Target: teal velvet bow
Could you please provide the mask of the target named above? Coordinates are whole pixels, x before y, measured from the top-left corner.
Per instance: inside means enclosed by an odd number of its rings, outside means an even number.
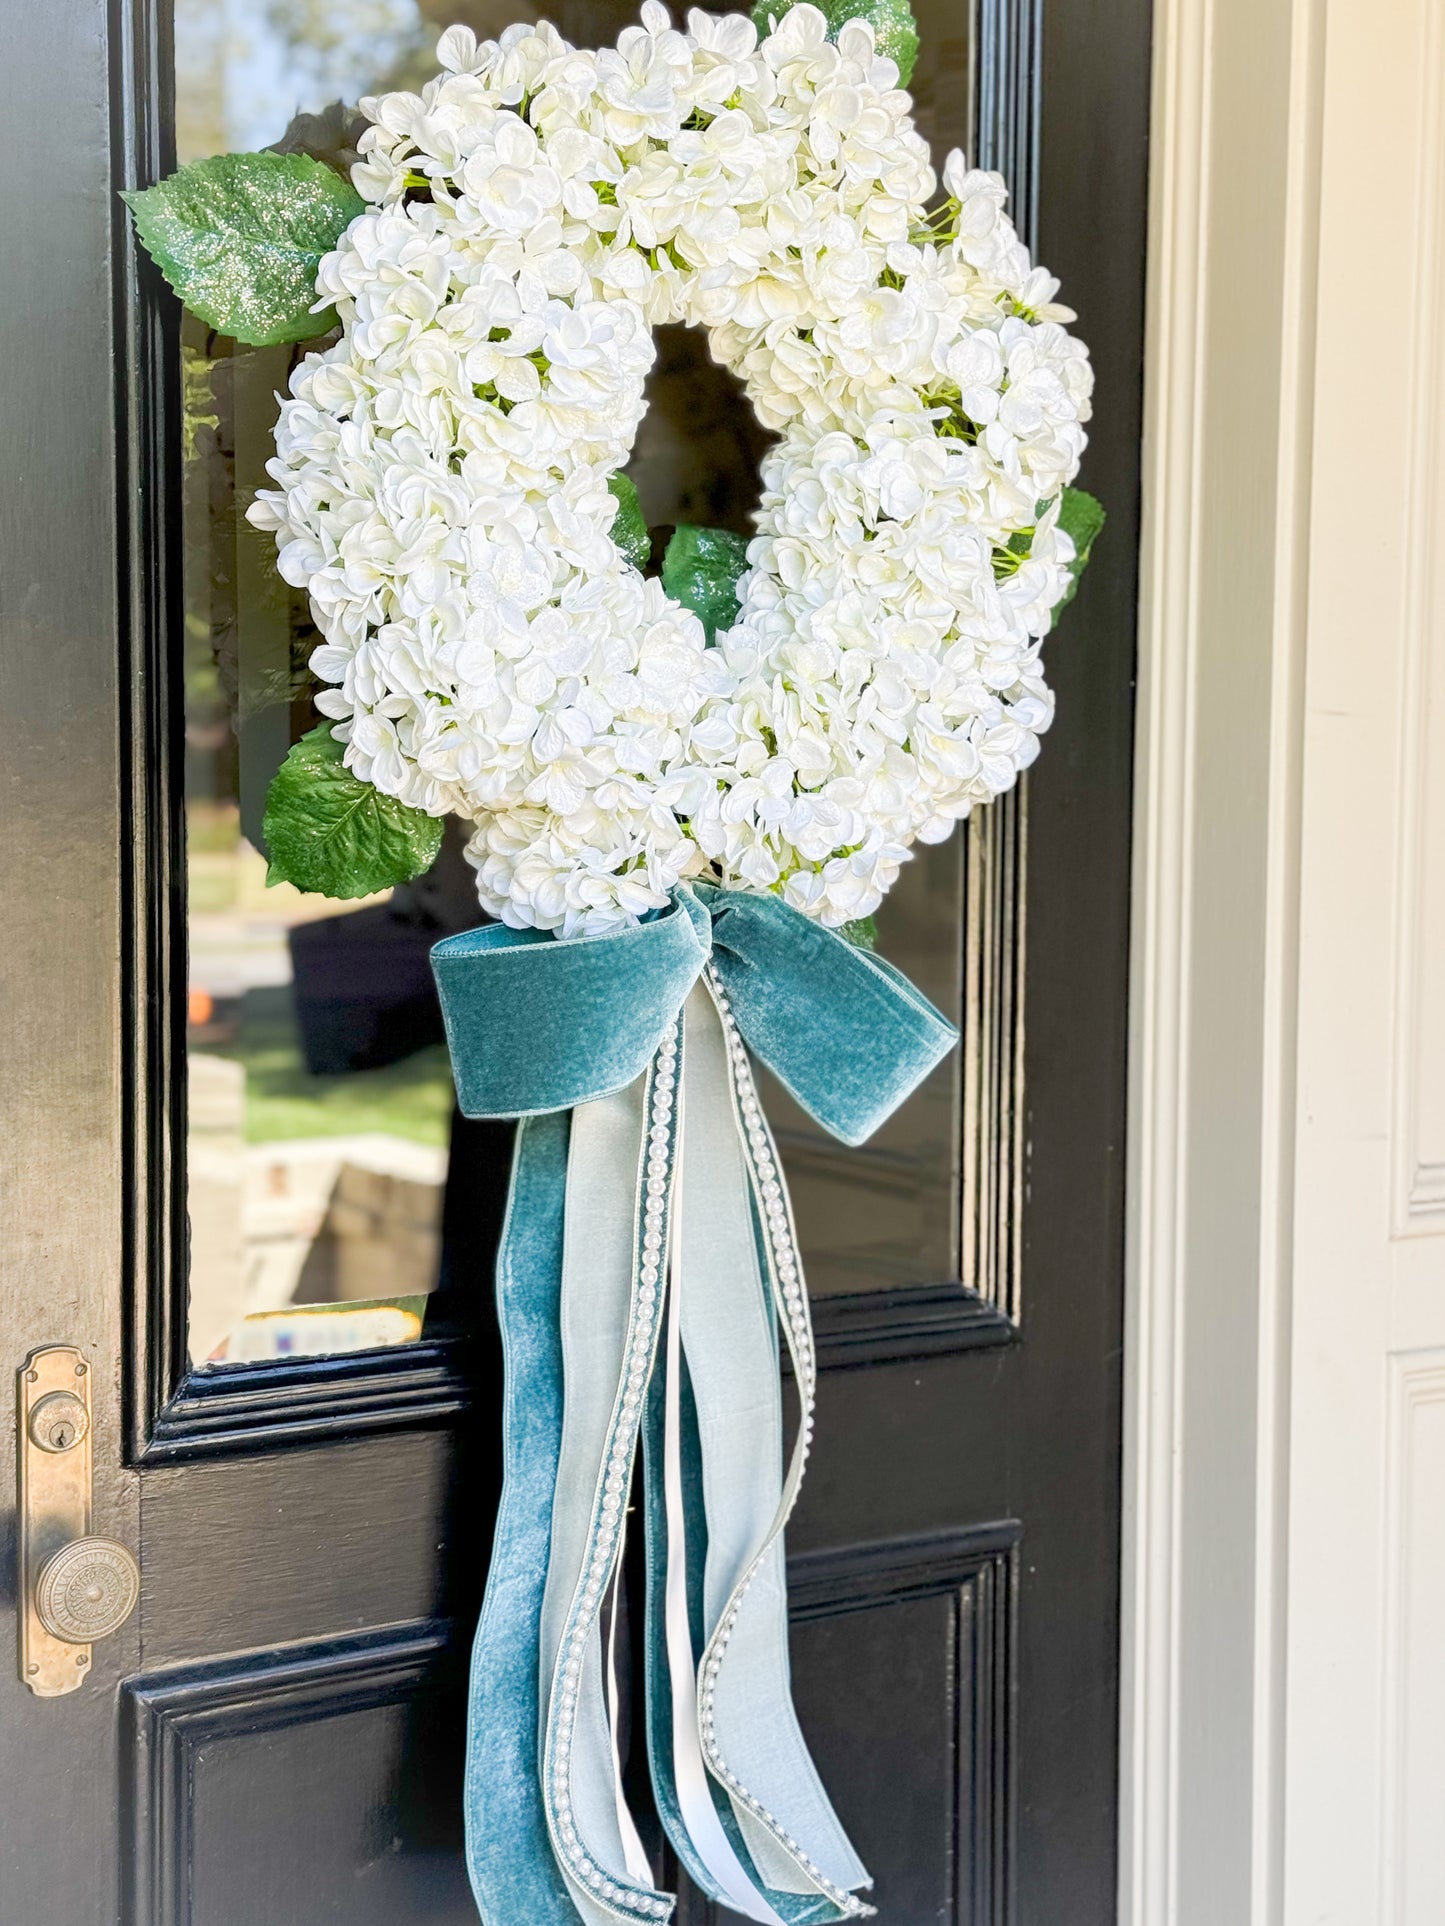
[[[675,1901],[657,1889],[621,1787],[614,1650],[618,1575],[639,1439],[646,1548],[646,1726],[656,1808],[681,1863],[712,1900],[769,1926],[860,1916],[868,1878],[833,1813],[796,1723],[789,1689],[783,1535],[811,1440],[816,1358],[786,1184],[751,1076],[750,1051],[768,1065],[810,1115],[849,1145],[863,1142],[951,1048],[957,1032],[896,970],[769,897],[684,885],[652,920],[605,936],[571,940],[494,925],[442,941],[432,952],[461,1108],[468,1116],[521,1117],[496,1283],[505,1357],[504,1486],[471,1675],[466,1786],[468,1865],[487,1926],[565,1926],[668,1919]],[[791,1355],[802,1409],[792,1453],[784,1465],[779,1332]]]

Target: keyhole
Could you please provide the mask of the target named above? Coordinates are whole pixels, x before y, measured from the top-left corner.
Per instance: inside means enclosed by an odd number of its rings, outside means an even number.
[[[31,1415],[29,1429],[31,1440],[42,1450],[53,1453],[66,1453],[75,1448],[86,1435],[87,1417],[83,1403],[71,1392],[50,1393],[37,1404]]]

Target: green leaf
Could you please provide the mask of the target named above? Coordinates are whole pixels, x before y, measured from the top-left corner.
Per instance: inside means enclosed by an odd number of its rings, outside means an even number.
[[[186,307],[210,326],[246,344],[260,346],[315,337],[335,325],[335,310],[312,314],[318,265],[366,203],[332,168],[303,154],[244,153],[223,155],[193,163],[152,187],[124,193],[141,241]]]
[[[343,766],[344,745],[334,739],[329,721],[314,729],[294,744],[270,785],[262,828],[269,852],[268,884],[287,881],[301,890],[344,900],[368,896],[408,880],[430,868],[441,846],[444,822],[381,792]]]
[[[737,580],[747,566],[745,538],[727,530],[679,523],[669,541],[662,566],[663,587],[672,598],[692,610],[702,619],[709,644],[713,643],[718,632],[731,626],[738,614]]]
[[[870,952],[876,950],[877,938],[877,928],[876,917],[871,915],[847,923],[840,928],[839,934],[857,947]]]
[[[1106,513],[1099,501],[1086,491],[1067,487],[1063,492],[1058,524],[1073,540],[1076,551],[1075,558],[1069,565],[1069,586],[1054,608],[1054,620],[1073,598],[1080,578],[1089,560],[1093,546],[1106,521]]]
[[[628,476],[619,472],[609,478],[608,487],[618,504],[610,532],[612,539],[626,560],[641,572],[646,566],[651,556],[651,540],[640,506],[636,488]]]
[[[919,44],[916,22],[908,0],[818,0],[828,24],[829,38],[835,40],[841,27],[851,19],[863,19],[873,26],[877,51],[895,61],[899,71],[899,85],[906,87],[911,79]],[[760,37],[768,34],[774,21],[780,21],[798,0],[756,0],[751,15]]]

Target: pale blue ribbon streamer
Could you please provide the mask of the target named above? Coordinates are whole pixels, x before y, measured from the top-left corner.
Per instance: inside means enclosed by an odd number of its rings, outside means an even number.
[[[806,1457],[814,1363],[782,1175],[754,1095],[743,1038],[819,1122],[849,1143],[861,1142],[953,1045],[954,1028],[891,967],[765,896],[684,887],[660,916],[611,936],[568,941],[492,926],[438,944],[433,955],[461,1106],[468,1115],[523,1117],[497,1275],[506,1362],[505,1482],[472,1671],[466,1795],[469,1869],[487,1926],[559,1926],[667,1919],[673,1902],[642,1877],[618,1783],[600,1624],[619,1561],[634,1447],[646,1413],[646,1515],[649,1559],[648,1732],[658,1810],[684,1866],[709,1895],[762,1921],[798,1926],[866,1912],[855,1892],[868,1881],[824,1794],[791,1709],[781,1534]],[[784,1476],[777,1329],[788,1338],[805,1407],[797,1450]],[[676,1278],[676,1360],[659,1357],[669,1256]],[[676,1725],[677,1694],[702,1667],[687,1720]],[[670,1561],[675,1582],[669,1644],[665,1586]]]
[[[711,1707],[720,1752],[785,1837],[807,1842],[810,1857],[838,1890],[854,1890],[868,1880],[827,1799],[793,1714],[788,1666],[786,1589],[781,1531],[800,1482],[812,1427],[812,1365],[800,1365],[801,1429],[789,1477],[783,1472],[783,1429],[772,1278],[765,1278],[754,1221],[753,1191],[760,1188],[736,1106],[740,1096],[756,1104],[749,1077],[740,1093],[730,1069],[724,1028],[710,997],[695,989],[685,1011],[688,1046],[688,1125],[683,1140],[679,1269],[697,1283],[682,1293],[682,1324],[700,1440],[707,1535],[703,1618],[710,1629],[720,1624],[755,1560],[759,1566],[739,1601]],[[733,1798],[734,1812],[760,1876],[782,1890],[811,1892],[816,1885],[744,1803]],[[769,1142],[771,1168],[780,1169]],[[759,1108],[754,1128],[764,1130]]]

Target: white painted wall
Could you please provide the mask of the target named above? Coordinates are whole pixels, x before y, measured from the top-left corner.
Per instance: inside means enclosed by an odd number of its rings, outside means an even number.
[[[1303,743],[1286,1664],[1284,1920],[1294,1926],[1441,1926],[1445,1919],[1445,568],[1445,10],[1438,0],[1355,0],[1330,7],[1324,74],[1315,411]]]
[[[1445,0],[1159,0],[1136,916],[1123,1903],[1129,1926],[1445,1926],[1445,566]]]

